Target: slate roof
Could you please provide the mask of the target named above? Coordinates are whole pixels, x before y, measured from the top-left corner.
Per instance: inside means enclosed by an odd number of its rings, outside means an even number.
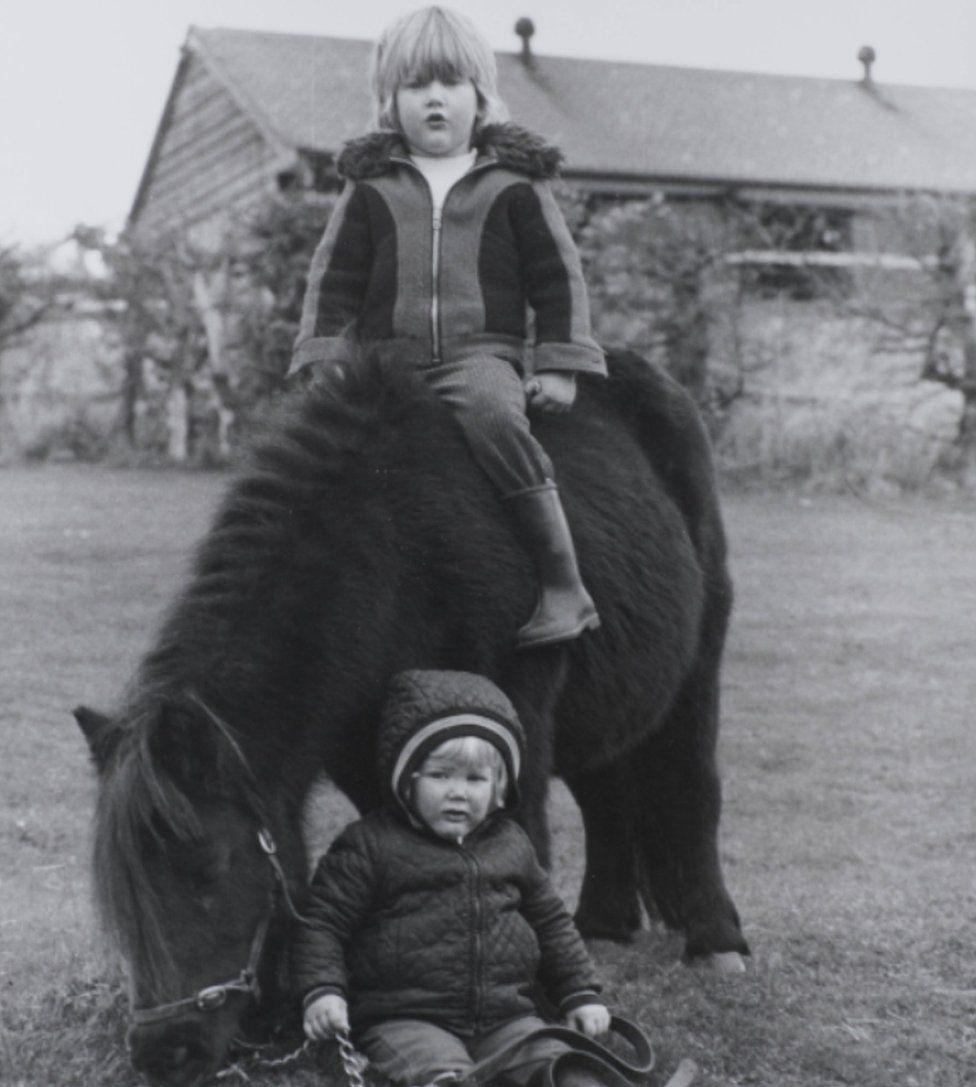
[[[879,84],[868,90],[861,82],[614,62],[536,55],[530,68],[515,54],[498,54],[500,89],[514,119],[559,144],[566,157],[566,175],[869,191],[913,189],[944,191],[976,191],[976,91]],[[337,151],[344,141],[365,131],[370,120],[366,76],[370,43],[358,40],[226,29],[191,29],[187,42],[283,147]]]

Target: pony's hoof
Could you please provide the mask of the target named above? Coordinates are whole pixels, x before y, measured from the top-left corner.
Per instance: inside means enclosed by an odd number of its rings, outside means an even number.
[[[743,957],[738,951],[725,951],[710,954],[693,960],[693,965],[719,974],[738,974],[746,972],[746,965]]]

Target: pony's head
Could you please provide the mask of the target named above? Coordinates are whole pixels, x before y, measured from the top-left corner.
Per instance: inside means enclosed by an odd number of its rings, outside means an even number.
[[[136,716],[117,721],[82,707],[74,714],[87,740],[100,778],[94,841],[95,884],[100,916],[128,965],[132,1014],[129,1042],[132,1064],[157,1087],[192,1087],[212,1075],[221,1064],[245,1014],[254,1009],[273,957],[265,954],[273,931],[295,907],[277,851],[276,834],[291,835],[289,828],[274,826],[255,776],[230,729],[203,703],[192,697],[145,705]]]

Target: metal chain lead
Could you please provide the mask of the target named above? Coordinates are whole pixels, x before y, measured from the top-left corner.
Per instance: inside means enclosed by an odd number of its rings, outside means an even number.
[[[368,1062],[365,1056],[359,1053],[352,1044],[348,1031],[338,1031],[335,1036],[339,1051],[340,1060],[350,1087],[364,1087],[364,1075]]]
[[[285,1067],[297,1061],[310,1047],[312,1043],[306,1039],[302,1045],[278,1058],[263,1057],[255,1053],[244,1059],[244,1062],[236,1062],[217,1072],[214,1078],[218,1081],[235,1075],[246,1083],[251,1081],[244,1064],[251,1070],[273,1070]]]

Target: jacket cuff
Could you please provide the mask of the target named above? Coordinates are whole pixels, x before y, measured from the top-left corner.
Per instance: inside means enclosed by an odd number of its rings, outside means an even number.
[[[304,340],[296,346],[286,377],[289,378],[309,365],[336,362],[349,362],[355,350],[353,343],[348,336],[337,336],[335,337],[315,337]]]
[[[550,371],[586,372],[606,376],[607,370],[603,351],[595,342],[588,344],[546,342],[534,345],[533,354],[533,372]]]
[[[584,990],[573,993],[561,1000],[558,1006],[560,1013],[564,1014],[574,1009],[588,1004],[603,1003],[600,999],[598,989]]]
[[[332,985],[317,986],[307,991],[304,995],[302,1001],[303,1010],[307,1009],[315,1000],[325,995],[337,995],[346,1000],[346,993],[341,987]]]

